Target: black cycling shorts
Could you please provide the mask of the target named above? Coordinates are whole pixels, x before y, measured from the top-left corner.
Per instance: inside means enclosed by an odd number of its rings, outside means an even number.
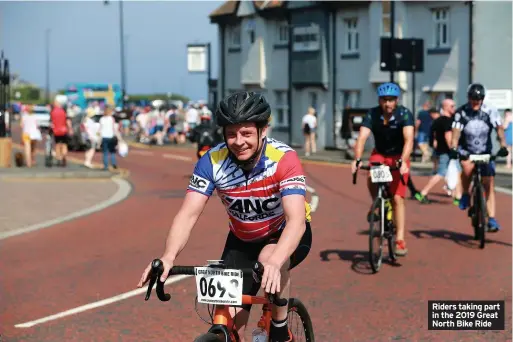
[[[282,230],[261,241],[253,242],[243,241],[239,239],[230,231],[227,238],[221,260],[223,260],[227,268],[237,269],[246,268],[252,268],[257,260],[263,248],[269,244],[276,244],[282,233]],[[306,258],[310,251],[312,242],[312,235],[310,222],[306,222],[306,229],[297,248],[290,257],[290,263],[289,270],[297,266]],[[259,291],[261,284],[255,282],[252,276],[245,275],[243,279],[243,294],[255,296]],[[242,305],[241,307],[249,312],[251,305]]]
[[[67,135],[62,135],[64,136],[54,136],[55,144],[67,144],[69,139]]]

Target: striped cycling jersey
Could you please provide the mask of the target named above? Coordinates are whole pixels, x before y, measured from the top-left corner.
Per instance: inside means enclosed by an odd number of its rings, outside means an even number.
[[[300,161],[295,150],[283,143],[267,137],[264,142],[262,155],[253,170],[247,174],[230,158],[228,149],[225,142],[215,146],[199,159],[196,165],[188,187],[188,191],[195,191],[210,197],[215,188],[228,213],[230,230],[240,239],[246,241],[252,241],[259,240],[284,228],[286,223],[282,202],[282,197],[294,194],[306,196],[306,178]],[[305,220],[310,221],[310,205],[305,201]]]

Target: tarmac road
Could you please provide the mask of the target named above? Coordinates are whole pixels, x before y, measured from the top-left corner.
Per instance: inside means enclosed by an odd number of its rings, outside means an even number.
[[[319,197],[318,209],[313,216],[313,246],[308,258],[293,271],[292,294],[305,303],[312,317],[317,341],[505,341],[511,338],[512,267],[511,196],[498,193],[497,217],[505,229],[495,235],[489,234],[485,249],[480,250],[472,239],[470,224],[466,214],[453,206],[440,188],[430,197],[439,201],[431,205],[422,205],[414,201],[407,201],[407,240],[410,253],[395,266],[385,264],[378,274],[371,275],[366,258],[368,247],[366,213],[370,204],[363,177],[353,186],[348,166],[314,162],[304,162],[308,183]],[[173,216],[178,210],[193,167],[194,155],[190,150],[132,148],[129,157],[120,161],[120,166],[129,169],[133,191],[128,199],[102,211],[48,228],[3,240],[0,261],[2,276],[2,302],[0,318],[3,339],[10,341],[190,341],[209,328],[194,313],[195,282],[191,277],[167,286],[172,295],[171,301],[162,304],[155,296],[145,303],[143,293],[132,293],[144,267],[163,251],[165,237]],[[506,331],[481,332],[469,331],[429,331],[427,300],[506,300]],[[186,248],[177,260],[179,264],[203,265],[207,259],[219,258],[227,232],[226,217],[217,198],[213,196],[201,217]],[[419,187],[425,184],[426,177],[415,176],[414,181]],[[207,318],[206,307],[199,305],[199,312]],[[109,298],[109,302],[96,302]]]

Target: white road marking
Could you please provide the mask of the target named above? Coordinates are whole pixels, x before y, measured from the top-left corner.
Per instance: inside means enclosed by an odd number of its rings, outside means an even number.
[[[513,195],[513,193],[512,189],[505,188],[503,187],[495,186],[495,190],[498,192],[510,195],[510,196]]]
[[[128,154],[136,154],[141,155],[150,156],[154,155],[154,152],[145,150],[132,150],[128,152],[130,153]]]
[[[170,159],[186,161],[191,161],[194,159],[191,157],[183,156],[175,154],[164,154],[161,156],[167,159]]]
[[[316,211],[318,207],[319,201],[319,197],[316,193],[315,189],[309,186],[306,186],[307,191],[311,193],[312,196],[310,204],[311,210],[312,213]]]
[[[105,201],[94,205],[91,207],[83,209],[61,217],[44,222],[35,224],[29,226],[0,233],[0,240],[45,228],[87,215],[102,210],[123,200],[130,194],[132,188],[129,182],[123,179],[115,178],[116,177],[110,179],[118,185],[118,189],[115,194]]]
[[[134,296],[146,293],[147,287],[142,288],[138,289],[127,292],[108,298],[71,309],[55,314],[35,320],[14,325],[17,328],[27,328],[44,323],[93,309],[111,304]],[[178,275],[176,276],[171,276],[166,280],[165,285],[173,284],[192,276],[188,275]],[[151,294],[156,297],[155,293]]]

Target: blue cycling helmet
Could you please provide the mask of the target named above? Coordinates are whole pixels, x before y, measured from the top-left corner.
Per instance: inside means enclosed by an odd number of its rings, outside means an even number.
[[[401,92],[401,91],[398,85],[394,83],[388,82],[389,83],[384,83],[380,85],[377,89],[378,96],[381,97],[388,96],[399,97]]]

